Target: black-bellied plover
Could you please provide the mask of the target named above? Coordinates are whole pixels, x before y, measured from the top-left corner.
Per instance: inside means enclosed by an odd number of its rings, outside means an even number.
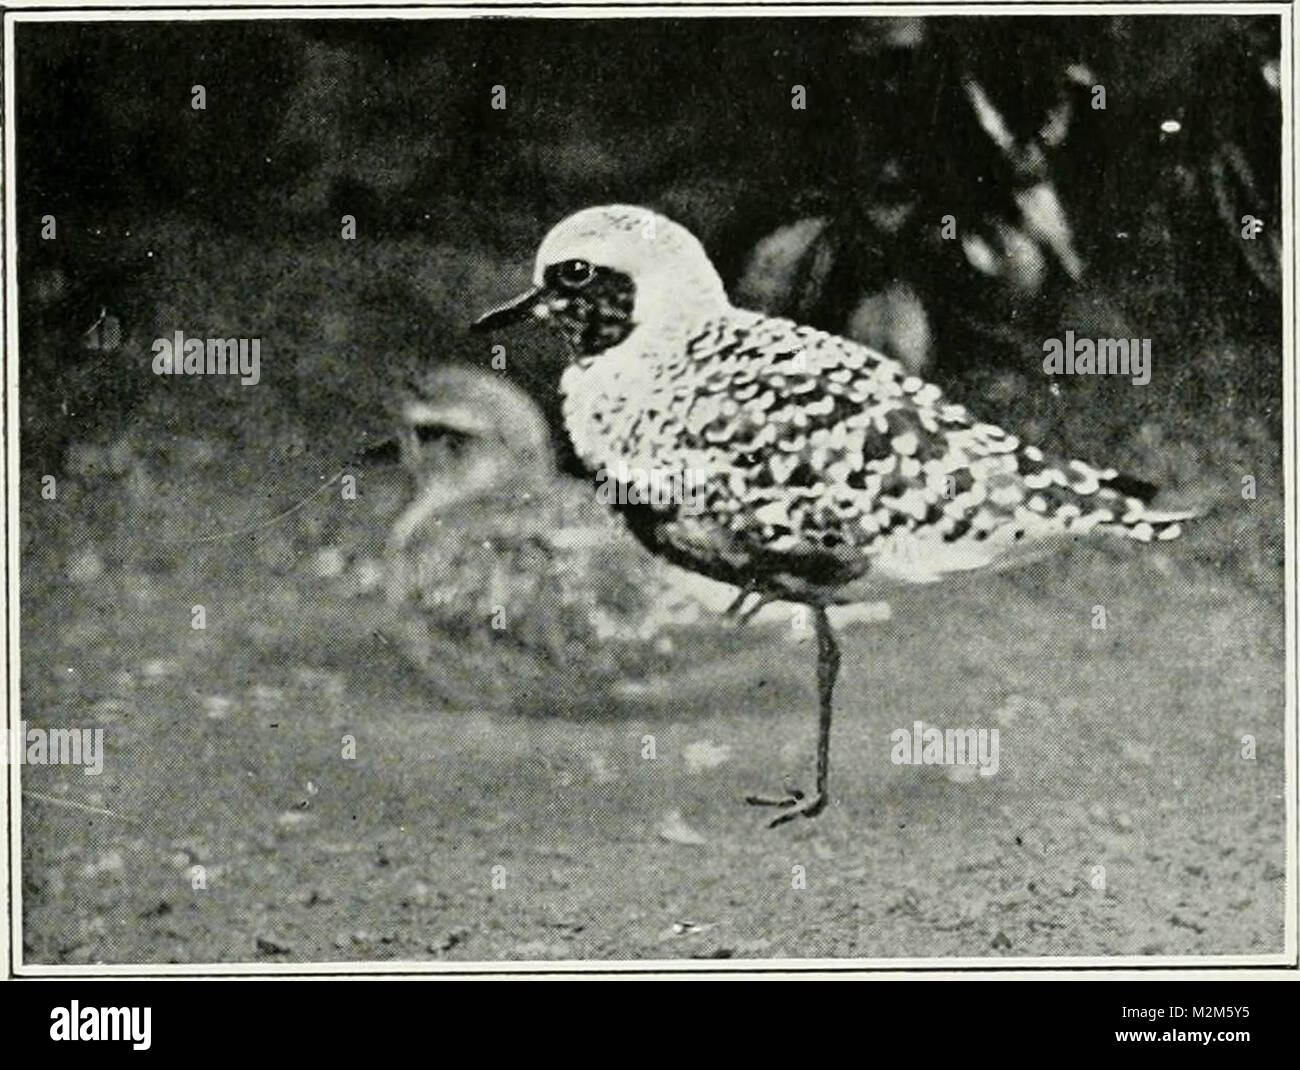
[[[565,428],[578,458],[592,472],[626,468],[658,472],[664,480],[688,476],[703,489],[703,508],[682,509],[675,502],[619,503],[630,528],[648,547],[671,562],[735,585],[752,598],[802,603],[810,607],[818,648],[819,729],[815,791],[747,797],[747,802],[782,807],[770,825],[820,813],[827,804],[832,695],[841,659],[826,607],[860,601],[893,587],[921,584],[1040,557],[1077,536],[1113,533],[1144,541],[1176,538],[1187,512],[1157,512],[1147,505],[1153,488],[1078,460],[1058,461],[996,426],[981,422],[895,361],[863,345],[794,322],[733,307],[702,245],[685,228],[645,208],[612,204],[579,211],[552,228],[537,252],[533,289],[475,322],[481,330],[533,316],[560,329],[573,354],[560,379]]]

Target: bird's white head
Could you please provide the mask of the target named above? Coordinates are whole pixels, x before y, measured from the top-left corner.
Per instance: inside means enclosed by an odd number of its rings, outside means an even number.
[[[688,332],[730,307],[722,282],[700,242],[684,227],[651,210],[621,204],[586,208],[559,222],[544,239],[537,254],[533,289],[481,318],[474,326],[481,329],[497,327],[530,315],[555,325],[567,336],[579,356],[590,356],[620,344],[637,330],[651,330],[657,337]]]

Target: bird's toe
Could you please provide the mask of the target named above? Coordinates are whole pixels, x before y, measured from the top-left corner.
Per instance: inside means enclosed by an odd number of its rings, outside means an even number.
[[[744,801],[749,805],[779,807],[794,807],[806,796],[802,790],[795,788],[786,788],[786,794],[778,796],[753,794],[747,795]]]
[[[768,821],[766,827],[770,829],[775,828],[798,817],[811,818],[823,812],[828,800],[825,794],[820,793],[810,797],[803,797],[798,800]]]

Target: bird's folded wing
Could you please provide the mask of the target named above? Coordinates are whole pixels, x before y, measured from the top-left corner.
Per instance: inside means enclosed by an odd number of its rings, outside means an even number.
[[[671,448],[659,450],[660,463],[691,473],[699,489],[694,502],[662,508],[661,539],[684,556],[741,562],[746,571],[794,573],[819,582],[842,582],[873,567],[898,572],[917,582],[1036,555],[1034,544],[1101,531],[1121,531],[1141,540],[1177,535],[1176,523],[1190,513],[1153,513],[1117,474],[1079,461],[1058,462],[995,425],[976,422],[962,406],[944,400],[940,391],[873,349],[784,320],[739,311],[697,333],[688,350],[694,390],[676,408]]]

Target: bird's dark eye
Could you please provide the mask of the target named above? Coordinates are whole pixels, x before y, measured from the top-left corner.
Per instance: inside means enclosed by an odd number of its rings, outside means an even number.
[[[425,446],[436,445],[453,454],[459,454],[468,442],[471,436],[465,432],[454,429],[442,424],[415,424],[414,431],[418,442]]]
[[[560,263],[556,270],[556,278],[565,287],[575,289],[580,288],[591,282],[595,275],[595,267],[585,260],[574,259]]]

